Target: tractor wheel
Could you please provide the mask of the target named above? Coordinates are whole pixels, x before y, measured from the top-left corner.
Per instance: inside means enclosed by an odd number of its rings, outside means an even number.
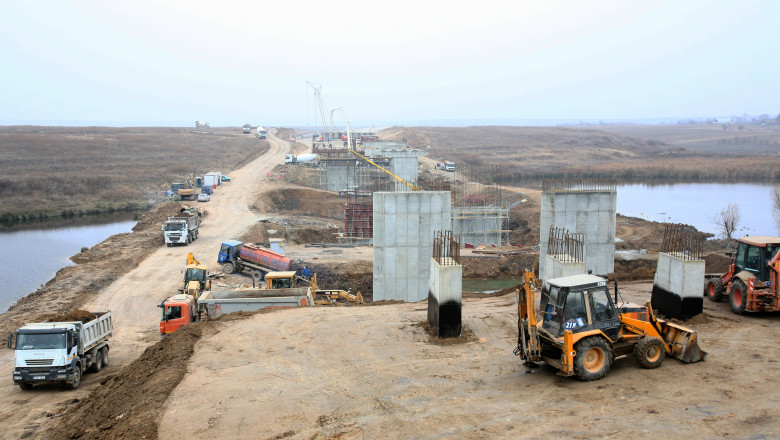
[[[235,268],[233,263],[231,262],[227,262],[223,264],[223,271],[228,274],[230,274],[234,272]]]
[[[643,337],[634,347],[633,353],[637,361],[642,368],[651,369],[659,367],[665,358],[665,348],[661,340],[653,337]]]
[[[710,300],[714,302],[719,302],[722,298],[725,290],[722,282],[720,278],[718,278],[709,282],[707,290],[707,295]]]
[[[745,311],[747,300],[747,290],[745,285],[743,281],[738,279],[733,282],[729,294],[732,311],[736,314],[740,315],[745,313]]]
[[[612,348],[604,338],[599,336],[592,336],[584,339],[575,344],[574,371],[583,381],[589,381],[598,380],[604,377],[610,369],[613,355]]]

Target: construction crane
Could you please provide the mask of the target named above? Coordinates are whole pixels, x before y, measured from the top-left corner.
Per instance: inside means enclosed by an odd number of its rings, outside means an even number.
[[[308,81],[305,82],[314,90],[314,95],[318,108],[321,120],[322,121],[323,133],[325,133],[328,131],[328,127],[326,124],[325,113],[326,115],[326,108],[322,98],[321,91],[322,85],[314,84]],[[333,127],[331,126],[329,131],[333,131]],[[331,119],[332,122],[332,116]]]
[[[410,183],[361,154],[354,150],[351,141],[351,125],[342,106],[331,111],[331,119],[335,110],[339,110],[344,118],[347,132],[348,150],[361,159],[376,167],[397,180],[401,182],[413,191],[422,191],[422,188]]]

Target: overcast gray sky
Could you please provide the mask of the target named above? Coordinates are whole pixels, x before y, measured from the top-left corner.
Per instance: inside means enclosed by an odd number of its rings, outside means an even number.
[[[262,124],[267,125],[314,125],[313,100],[305,80],[319,83],[328,108],[343,106],[351,120],[361,123],[391,124],[423,120],[614,119],[719,116],[780,112],[780,1],[452,1],[396,0],[383,2],[357,1],[218,2],[196,1],[39,1],[5,2],[0,17],[0,123],[147,125],[191,125],[197,118],[218,125]]]

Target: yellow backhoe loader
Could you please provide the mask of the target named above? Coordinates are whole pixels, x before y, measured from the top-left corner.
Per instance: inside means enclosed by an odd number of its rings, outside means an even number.
[[[190,252],[187,256],[187,263],[184,280],[184,288],[179,290],[183,293],[191,295],[197,299],[200,294],[205,290],[211,290],[211,282],[207,277],[207,267],[204,265]]]
[[[696,331],[655,318],[650,302],[644,306],[617,303],[618,291],[615,285],[615,302],[611,299],[605,278],[584,274],[552,279],[545,282],[541,292],[539,318],[535,306],[535,278],[533,272],[525,271],[522,288],[518,290],[518,345],[514,352],[529,365],[539,361],[543,361],[559,370],[559,376],[576,376],[585,381],[599,380],[605,376],[616,358],[633,355],[642,368],[655,368],[660,366],[666,355],[688,363],[704,360],[707,354],[698,347]]]

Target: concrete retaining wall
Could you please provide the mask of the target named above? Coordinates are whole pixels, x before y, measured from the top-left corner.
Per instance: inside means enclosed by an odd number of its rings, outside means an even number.
[[[447,259],[450,265],[440,265],[435,259],[431,258],[428,303],[428,322],[436,331],[436,335],[443,338],[457,337],[461,335],[462,327],[462,266],[454,263],[451,259]]]
[[[430,276],[430,260],[433,255],[433,239],[435,231],[451,230],[451,217],[450,192],[385,192],[375,192],[373,199],[373,217],[374,221],[373,234],[374,251],[373,260],[373,296],[375,301],[388,300],[398,300],[415,302],[427,299]]]
[[[704,260],[684,260],[673,254],[659,253],[651,300],[653,307],[666,316],[672,318],[687,319],[702,312],[703,304],[702,286],[704,281],[705,265]]]

